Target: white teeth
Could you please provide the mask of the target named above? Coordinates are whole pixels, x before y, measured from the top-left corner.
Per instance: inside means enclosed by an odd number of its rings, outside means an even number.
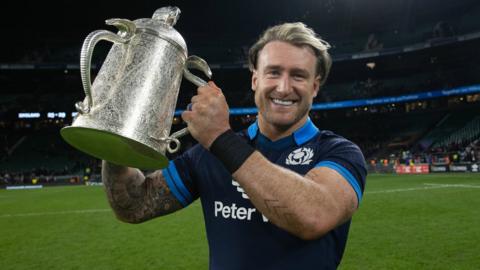
[[[293,101],[284,100],[276,99],[272,99],[273,101],[273,103],[286,106],[294,104],[293,103]]]

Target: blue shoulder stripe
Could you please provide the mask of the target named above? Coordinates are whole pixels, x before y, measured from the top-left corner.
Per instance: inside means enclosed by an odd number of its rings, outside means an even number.
[[[191,203],[193,200],[193,198],[191,194],[187,188],[186,187],[177,170],[174,162],[172,161],[170,161],[167,169],[171,174],[171,175],[173,178],[174,183],[178,188],[180,192],[184,197],[188,203]]]
[[[349,172],[346,168],[339,164],[331,161],[321,161],[314,167],[327,167],[336,171],[346,179],[350,184],[353,188],[356,193],[359,205],[362,198],[362,192],[360,187],[354,176]]]
[[[163,177],[164,176],[168,186],[173,194],[184,207],[188,205],[188,204],[186,200],[178,190],[176,184],[175,186],[174,181],[168,170],[168,168],[166,168],[162,170]]]

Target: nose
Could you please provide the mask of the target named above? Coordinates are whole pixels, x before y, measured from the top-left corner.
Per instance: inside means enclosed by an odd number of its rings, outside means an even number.
[[[278,92],[287,94],[291,92],[292,90],[292,86],[291,79],[287,74],[283,74],[279,80],[278,84],[277,89]]]

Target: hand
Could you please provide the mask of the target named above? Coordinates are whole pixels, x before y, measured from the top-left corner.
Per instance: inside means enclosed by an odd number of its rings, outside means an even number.
[[[208,149],[216,138],[230,128],[229,119],[229,109],[225,97],[220,88],[217,87],[214,82],[210,81],[205,86],[198,87],[197,94],[191,100],[191,110],[187,110],[182,113],[183,120],[187,123],[189,132],[198,142]]]

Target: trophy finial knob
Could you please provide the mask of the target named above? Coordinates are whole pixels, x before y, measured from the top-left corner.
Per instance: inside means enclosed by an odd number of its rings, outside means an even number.
[[[161,21],[170,26],[174,26],[179,18],[181,12],[179,8],[177,7],[167,6],[169,7],[164,7],[157,9],[154,13],[152,17],[153,19]]]

